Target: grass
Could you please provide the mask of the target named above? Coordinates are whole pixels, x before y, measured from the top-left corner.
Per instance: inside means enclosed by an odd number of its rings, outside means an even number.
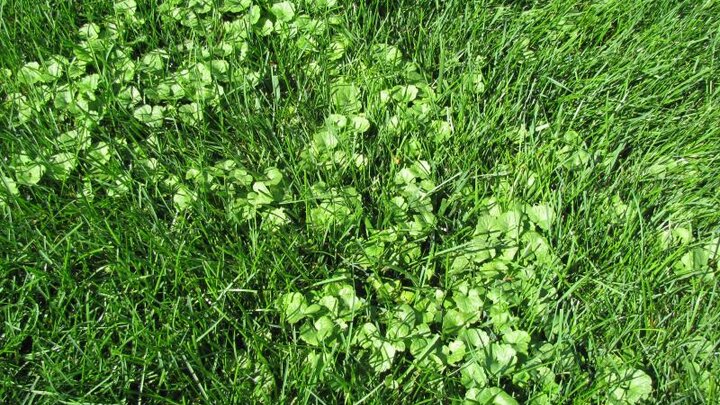
[[[720,48],[720,4],[716,1],[601,2],[571,1],[342,1],[328,9],[302,1],[295,2],[295,17],[305,13],[328,27],[308,35],[317,47],[302,48],[293,34],[259,35],[260,20],[246,37],[247,56],[206,57],[199,48],[221,49],[223,23],[239,15],[210,8],[207,28],[192,28],[167,19],[172,8],[138,0],[135,17],[111,42],[112,52],[93,54],[82,75],[24,84],[17,71],[32,60],[46,66],[53,54],[71,58],[83,50],[78,30],[87,23],[105,24],[126,19],[110,0],[61,4],[0,0],[0,66],[13,74],[1,77],[0,144],[0,222],[0,397],[9,403],[210,403],[271,402],[426,403],[477,400],[495,388],[523,403],[716,403],[719,395],[717,249],[720,216]],[[200,120],[184,121],[170,109],[158,126],[135,119],[139,105],[177,105],[152,95],[183,64],[216,58],[228,61],[230,79],[215,71],[207,89],[222,82],[225,94],[199,99]],[[46,99],[24,120],[13,94],[39,99],[96,72],[99,80],[88,109],[101,115],[71,112]],[[524,232],[537,231],[551,248],[548,257],[499,259],[516,245],[507,224],[477,225],[484,220],[522,211]],[[77,165],[62,177],[51,158],[61,150],[60,134],[88,125],[91,146],[71,149]],[[245,216],[241,211],[265,194],[211,167],[228,158],[269,187],[270,199]],[[472,326],[496,342],[483,367],[486,382],[463,379],[482,349],[473,349],[464,331]],[[338,130],[334,149],[320,135],[330,114],[367,117],[367,131]],[[464,286],[480,291],[479,319],[455,325],[450,313],[465,315],[460,299]],[[496,242],[492,263],[507,267],[491,280],[480,280],[476,246]],[[408,304],[418,319],[428,314],[436,290],[445,292],[434,319],[409,323],[414,332],[399,336]],[[413,84],[421,90],[417,100],[382,103],[380,91]],[[118,82],[117,48],[139,64],[130,80]],[[402,62],[377,62],[377,44],[393,45],[403,54]],[[143,56],[160,47],[169,53],[160,68],[141,67]],[[548,225],[524,212],[518,204],[551,208]],[[134,84],[143,96],[135,105],[124,104],[119,89]],[[338,101],[338,80],[355,85],[360,96]],[[397,176],[425,160],[429,170],[403,182]],[[356,340],[367,323],[379,329],[364,346]],[[272,2],[259,1],[264,19],[283,20],[269,9]],[[290,298],[304,302],[301,319],[293,319]],[[462,341],[467,354],[454,361],[451,343]],[[455,274],[459,256],[468,258],[469,275]],[[528,333],[530,349],[513,339],[510,330]],[[34,164],[43,167],[40,178],[21,181]],[[361,154],[368,163],[357,165],[339,159],[338,150],[353,160]],[[449,136],[438,136],[432,120],[448,124]],[[215,174],[211,181],[187,174],[189,169]],[[267,168],[278,168],[283,180],[274,185]],[[352,309],[345,313],[331,310],[332,299]],[[511,350],[512,365],[492,350]],[[427,101],[428,117],[410,109]],[[547,368],[552,384],[534,374]],[[307,309],[313,302],[325,305],[319,313]],[[6,179],[17,181],[18,193],[12,193]],[[288,217],[273,226],[274,212]],[[504,299],[488,298],[502,289]],[[409,205],[398,209],[397,196]],[[332,57],[342,42],[345,52]],[[194,49],[180,47],[191,39]]]

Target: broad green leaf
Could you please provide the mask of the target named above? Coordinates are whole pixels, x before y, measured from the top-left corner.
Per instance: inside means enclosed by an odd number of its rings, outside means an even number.
[[[479,315],[483,308],[483,301],[478,290],[474,288],[464,293],[457,291],[453,294],[453,300],[457,306],[458,309],[472,319],[476,319]]]
[[[467,388],[484,388],[488,382],[488,378],[483,367],[474,360],[471,359],[460,367],[461,383]]]
[[[187,104],[181,105],[178,109],[178,116],[182,122],[188,125],[194,125],[203,119],[203,113],[198,104],[194,102]]]
[[[117,98],[120,103],[125,107],[130,107],[134,106],[138,104],[142,101],[142,97],[138,89],[134,86],[130,85],[122,89],[118,94]]]
[[[237,13],[241,12],[249,8],[252,4],[252,0],[225,0],[223,9],[228,12]]]
[[[503,335],[503,341],[509,344],[519,353],[527,355],[528,353],[528,348],[531,341],[531,337],[527,332],[520,330],[517,330],[508,332]]]
[[[117,13],[122,14],[126,14],[131,15],[136,12],[136,0],[116,0],[114,3],[114,9]]]
[[[277,3],[273,4],[270,8],[270,12],[280,21],[285,22],[291,21],[295,14],[295,8],[294,4],[288,1],[284,1]]]
[[[265,177],[268,179],[263,182],[269,186],[277,186],[282,182],[283,176],[279,169],[272,167],[268,167],[265,171]]]
[[[195,13],[200,14],[204,14],[209,12],[213,9],[213,4],[212,0],[188,0],[188,7],[192,9]]]
[[[552,207],[543,203],[542,205],[534,205],[530,207],[527,211],[528,216],[531,221],[536,224],[545,231],[549,231],[551,227],[555,220],[555,213]]]
[[[624,370],[613,376],[611,381],[609,401],[612,404],[635,404],[648,398],[653,391],[652,384],[652,380],[647,374],[640,370]]]
[[[212,82],[212,73],[210,68],[207,64],[203,63],[196,63],[189,72],[189,77],[194,85],[210,85]]]
[[[342,301],[347,312],[351,314],[355,313],[361,310],[365,302],[364,300],[356,296],[355,289],[351,286],[345,286],[338,291],[338,295]]]
[[[449,139],[452,135],[453,129],[450,123],[444,121],[436,120],[431,123],[431,127],[434,138],[436,142],[440,143],[445,141]]]
[[[335,297],[331,295],[325,295],[318,300],[318,304],[324,307],[333,315],[337,317],[339,313],[339,300]]]
[[[353,339],[353,343],[356,344],[365,349],[371,348],[374,340],[379,339],[379,333],[377,327],[373,324],[368,322],[363,324],[358,330],[356,334]]]
[[[366,116],[358,115],[351,118],[352,127],[353,131],[359,133],[363,133],[367,132],[370,128],[370,123]]]
[[[413,101],[417,98],[419,90],[415,85],[408,85],[406,86],[398,86],[393,89],[393,97],[396,101],[404,103],[409,103]]]
[[[676,268],[676,272],[682,274],[702,270],[707,264],[711,255],[711,251],[702,247],[693,248],[682,256]]]
[[[47,71],[48,75],[55,79],[61,78],[68,63],[67,59],[61,56],[54,56],[49,59],[47,66]]]
[[[66,151],[74,151],[87,149],[90,145],[91,140],[89,132],[84,129],[77,130],[73,129],[58,136],[55,145],[58,149]]]
[[[517,361],[516,352],[510,344],[492,343],[489,348],[486,359],[486,367],[489,372],[494,375],[500,375],[506,373]]]
[[[272,193],[264,182],[256,181],[252,187],[253,190],[256,194],[251,202],[253,204],[258,206],[271,204],[274,200]]]
[[[396,47],[391,45],[383,44],[377,44],[372,46],[371,50],[375,59],[379,62],[386,63],[390,65],[395,66],[399,65],[402,61],[402,54],[400,50]]]
[[[284,208],[274,208],[269,211],[263,211],[262,214],[263,221],[262,226],[262,230],[276,230],[285,225],[291,222]]]
[[[164,108],[160,106],[143,105],[135,110],[133,114],[136,119],[144,123],[150,127],[155,128],[162,126],[164,118]]]
[[[93,23],[87,23],[79,28],[79,38],[86,40],[93,40],[99,38],[100,28],[97,24]]]
[[[89,95],[91,100],[95,100],[94,93],[98,89],[100,77],[99,74],[92,74],[82,78],[82,79],[77,82],[77,87],[79,91],[87,95]]]
[[[24,65],[17,73],[17,78],[23,83],[30,85],[32,85],[36,83],[45,81],[45,75],[39,63],[35,62],[29,62]]]
[[[305,311],[307,308],[307,302],[305,298],[301,293],[295,292],[291,292],[282,295],[277,302],[278,309],[280,309],[286,321],[292,324],[296,323],[305,318]]]
[[[518,405],[518,403],[515,399],[500,388],[496,387],[489,387],[491,388],[477,389],[472,389],[466,393],[466,399],[472,401],[471,403],[481,405]]]
[[[4,175],[0,174],[0,206],[6,205],[8,200],[7,195],[11,195],[10,196],[19,194],[19,190],[15,181],[11,178]]]
[[[274,25],[272,21],[268,18],[262,18],[256,26],[256,31],[259,35],[264,36],[266,36],[271,35],[274,29]]]
[[[63,181],[67,179],[69,175],[72,171],[78,164],[78,160],[77,156],[75,152],[62,152],[51,156],[50,161],[51,171],[53,176],[59,180]]]
[[[154,72],[158,72],[164,69],[165,64],[164,60],[168,58],[167,52],[161,49],[158,49],[151,51],[142,57],[141,62],[144,67],[149,70]]]
[[[35,185],[40,181],[45,171],[45,166],[39,162],[30,158],[30,157],[24,154],[21,154],[18,159],[16,164],[14,166],[16,178],[18,183],[26,185]]]
[[[323,342],[332,335],[336,328],[335,323],[327,316],[323,316],[314,322],[314,326],[316,330],[316,335],[319,342]]]
[[[245,17],[250,25],[255,25],[260,20],[261,14],[261,9],[258,5],[255,5],[251,6],[247,13]]]
[[[93,148],[89,151],[88,156],[95,167],[102,166],[108,163],[112,156],[110,145],[103,141],[99,141],[101,142],[96,143]]]
[[[315,7],[320,9],[333,7],[337,4],[337,0],[309,0],[310,5],[311,4]]]
[[[333,85],[331,91],[332,100],[334,105],[339,112],[355,112],[361,109],[362,106],[360,100],[360,90],[357,86],[340,81]]]
[[[330,114],[325,120],[325,124],[329,127],[335,129],[341,129],[347,127],[348,120],[346,116],[339,114]]]
[[[375,371],[377,373],[381,373],[390,369],[392,365],[396,352],[395,347],[390,343],[385,341],[377,340],[373,344],[373,350],[369,359],[370,365]]]
[[[442,326],[443,332],[447,334],[455,334],[465,326],[468,319],[473,317],[474,315],[469,315],[460,311],[456,309],[451,309],[446,312],[443,317],[443,321]]]
[[[211,71],[215,76],[219,77],[223,77],[227,74],[229,69],[229,65],[227,61],[219,59],[211,60]]]
[[[253,183],[253,178],[245,169],[237,168],[230,171],[229,176],[233,179],[237,181],[237,184],[244,186],[249,186]]]
[[[173,202],[176,208],[180,211],[182,211],[190,207],[197,197],[188,187],[184,185],[180,185],[175,193],[173,197]]]
[[[442,351],[446,358],[447,364],[453,365],[463,360],[465,356],[466,352],[466,346],[462,340],[454,340],[447,345],[442,347]]]
[[[346,48],[347,41],[342,38],[341,39],[337,39],[332,42],[331,43],[328,49],[327,59],[331,61],[336,61],[340,59],[344,56]]]
[[[484,331],[480,329],[464,329],[460,331],[458,336],[472,349],[478,349],[487,347],[490,343],[490,338],[488,334]]]

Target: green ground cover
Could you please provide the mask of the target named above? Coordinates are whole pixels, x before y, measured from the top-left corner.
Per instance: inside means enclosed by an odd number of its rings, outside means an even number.
[[[398,403],[559,404],[718,403],[720,312],[717,263],[720,237],[720,1],[549,1],[141,0],[44,1],[0,0],[0,398],[9,403]]]

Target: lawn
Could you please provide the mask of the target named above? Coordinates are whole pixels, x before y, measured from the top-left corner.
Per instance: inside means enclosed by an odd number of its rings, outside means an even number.
[[[671,1],[499,0],[90,0],[86,1],[0,0],[0,403],[282,403],[655,404],[711,404],[720,402],[720,307],[718,261],[720,246],[720,1],[714,0]]]

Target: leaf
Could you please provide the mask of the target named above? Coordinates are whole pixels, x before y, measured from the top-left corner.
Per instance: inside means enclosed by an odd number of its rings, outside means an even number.
[[[528,353],[528,347],[531,341],[531,337],[527,332],[520,330],[516,330],[514,331],[506,332],[503,336],[503,341],[509,344],[519,353],[527,355]]]
[[[198,104],[194,102],[187,104],[181,105],[178,109],[178,116],[182,122],[188,125],[194,125],[203,119],[203,113]]]
[[[472,317],[472,315],[468,316],[468,315],[456,309],[452,309],[447,311],[443,317],[442,328],[444,333],[449,334],[453,334],[457,333],[460,329],[464,327],[469,317]]]
[[[451,137],[453,130],[451,124],[445,121],[436,120],[431,123],[431,129],[434,135],[434,138],[436,142],[440,143],[445,141]]]
[[[330,337],[336,328],[336,326],[329,316],[323,316],[314,322],[314,326],[316,330],[316,336],[319,342],[323,342],[329,337]]]
[[[263,221],[262,226],[264,230],[276,230],[285,225],[291,222],[284,208],[275,208],[269,211],[263,211],[262,214]]]
[[[393,89],[393,97],[396,101],[404,103],[409,103],[415,100],[417,97],[419,90],[415,85],[408,85],[406,86],[398,86]]]
[[[49,76],[55,79],[62,77],[64,70],[68,63],[67,59],[61,56],[54,56],[49,59],[47,66],[47,72]]]
[[[245,186],[249,186],[253,183],[253,178],[246,170],[239,168],[230,170],[229,177],[236,180],[239,185]]]
[[[168,58],[167,52],[161,49],[158,49],[151,51],[142,57],[141,61],[142,65],[147,69],[154,72],[158,72],[164,69],[164,59]]]
[[[211,72],[216,76],[221,77],[225,77],[229,69],[229,64],[227,61],[220,59],[216,59],[211,61]]]
[[[388,64],[394,66],[399,65],[402,61],[402,52],[396,47],[392,45],[382,44],[377,44],[372,46],[371,50],[375,59],[379,62]]]
[[[488,382],[488,378],[485,371],[481,365],[474,360],[470,360],[463,365],[460,369],[461,377],[461,383],[467,388],[484,388]]]
[[[162,126],[163,121],[164,117],[164,108],[160,106],[143,105],[135,110],[133,114],[136,119],[144,123],[150,127],[155,128]]]
[[[287,22],[291,21],[295,14],[295,7],[293,3],[286,1],[276,3],[271,6],[270,11],[278,20],[283,22]]]
[[[459,337],[466,343],[466,345],[476,349],[483,348],[487,347],[490,343],[490,338],[488,334],[484,331],[480,329],[464,329],[459,333]]]
[[[309,0],[314,7],[319,8],[329,8],[333,7],[337,4],[337,0]]]
[[[40,181],[45,171],[45,166],[34,160],[25,154],[21,154],[18,159],[18,161],[14,166],[16,178],[18,183],[26,185],[35,185]]]
[[[349,84],[341,81],[334,84],[331,89],[331,95],[333,103],[339,112],[355,112],[361,109],[361,104],[359,99],[360,95],[360,91],[358,87],[353,84]]]
[[[486,358],[486,368],[494,375],[501,375],[508,371],[517,361],[516,352],[510,344],[492,343],[489,348],[490,349]]]
[[[102,166],[106,164],[110,161],[111,157],[111,151],[110,147],[106,142],[100,141],[94,145],[93,149],[88,152],[88,156],[90,160],[94,166]]]
[[[260,35],[262,36],[266,36],[271,35],[274,29],[274,25],[272,21],[271,20],[267,18],[263,18],[260,24],[256,28],[256,32]]]
[[[117,13],[122,14],[126,14],[130,15],[136,12],[136,0],[116,0],[114,4],[114,9]]]
[[[305,318],[305,312],[308,306],[305,298],[301,293],[295,292],[291,292],[282,295],[277,301],[277,305],[287,322],[294,324]]]
[[[479,316],[483,306],[483,301],[478,290],[473,288],[469,290],[466,294],[456,291],[453,295],[453,300],[457,306],[458,309],[472,319],[476,319]]]
[[[339,141],[337,137],[330,131],[326,130],[322,130],[314,134],[313,138],[313,142],[316,147],[319,151],[328,150],[332,150],[338,145]]]
[[[343,38],[338,38],[330,44],[328,49],[329,51],[327,55],[327,59],[331,61],[336,61],[340,59],[344,56],[347,44],[347,40]]]
[[[352,130],[358,133],[363,133],[367,132],[370,128],[370,123],[368,119],[361,115],[352,116],[351,120],[352,126]]]
[[[188,187],[184,185],[180,185],[177,190],[173,197],[173,202],[177,210],[182,211],[190,207],[197,197]]]
[[[87,23],[79,28],[79,38],[86,40],[91,40],[99,38],[100,28],[97,24],[93,23]]]
[[[369,362],[371,367],[375,370],[376,373],[381,373],[390,369],[396,353],[396,349],[393,345],[386,341],[376,340],[373,344],[374,349],[371,354]]]
[[[542,204],[544,205],[534,205],[530,207],[527,211],[528,216],[531,221],[536,224],[545,231],[549,231],[553,223],[554,223],[556,214],[552,207],[548,205]]]
[[[497,387],[493,387],[480,390],[478,389],[474,389],[466,393],[466,399],[471,400],[473,404],[486,405],[518,405],[518,402],[503,390]]]
[[[255,5],[251,6],[247,13],[245,17],[250,25],[255,25],[260,20],[261,14],[261,9],[258,5]]]
[[[225,0],[224,5],[224,11],[235,13],[241,12],[249,8],[252,4],[252,0]]]
[[[363,324],[359,329],[357,334],[353,337],[353,343],[356,344],[365,349],[371,348],[373,341],[379,338],[379,333],[377,327],[373,324],[368,322]]]
[[[62,181],[66,180],[73,169],[77,166],[78,162],[77,156],[75,152],[60,152],[60,153],[53,155],[50,159],[51,170],[54,177]]]
[[[355,290],[352,286],[345,286],[338,291],[338,295],[342,301],[347,312],[351,314],[355,313],[361,310],[364,305],[365,301],[356,295]]]
[[[24,65],[17,73],[17,77],[21,83],[32,85],[36,83],[45,81],[45,77],[38,62],[29,62]]]
[[[267,179],[264,183],[269,186],[276,186],[280,184],[283,178],[283,176],[279,169],[272,167],[268,167],[265,171],[265,175]]]
[[[702,247],[693,248],[682,256],[679,262],[675,267],[677,273],[682,274],[699,271],[706,267],[711,255],[712,250]]]
[[[652,380],[647,374],[640,370],[625,369],[611,377],[611,382],[610,403],[615,404],[634,404],[639,402],[648,398],[652,392]]]
[[[252,200],[251,203],[257,206],[271,204],[274,200],[272,194],[264,182],[256,181],[252,187],[254,192],[257,193]],[[250,197],[247,198],[250,199]]]
[[[466,352],[466,346],[462,340],[455,340],[451,342],[446,346],[443,346],[442,351],[446,358],[447,364],[453,365],[463,360],[465,356]]]
[[[12,178],[4,176],[5,175],[0,174],[0,207],[6,205],[8,200],[7,196],[10,195],[10,196],[20,194],[16,182]]]
[[[126,107],[130,107],[136,105],[142,101],[142,97],[138,89],[134,86],[130,85],[122,89],[118,94],[117,98],[121,105]]]

